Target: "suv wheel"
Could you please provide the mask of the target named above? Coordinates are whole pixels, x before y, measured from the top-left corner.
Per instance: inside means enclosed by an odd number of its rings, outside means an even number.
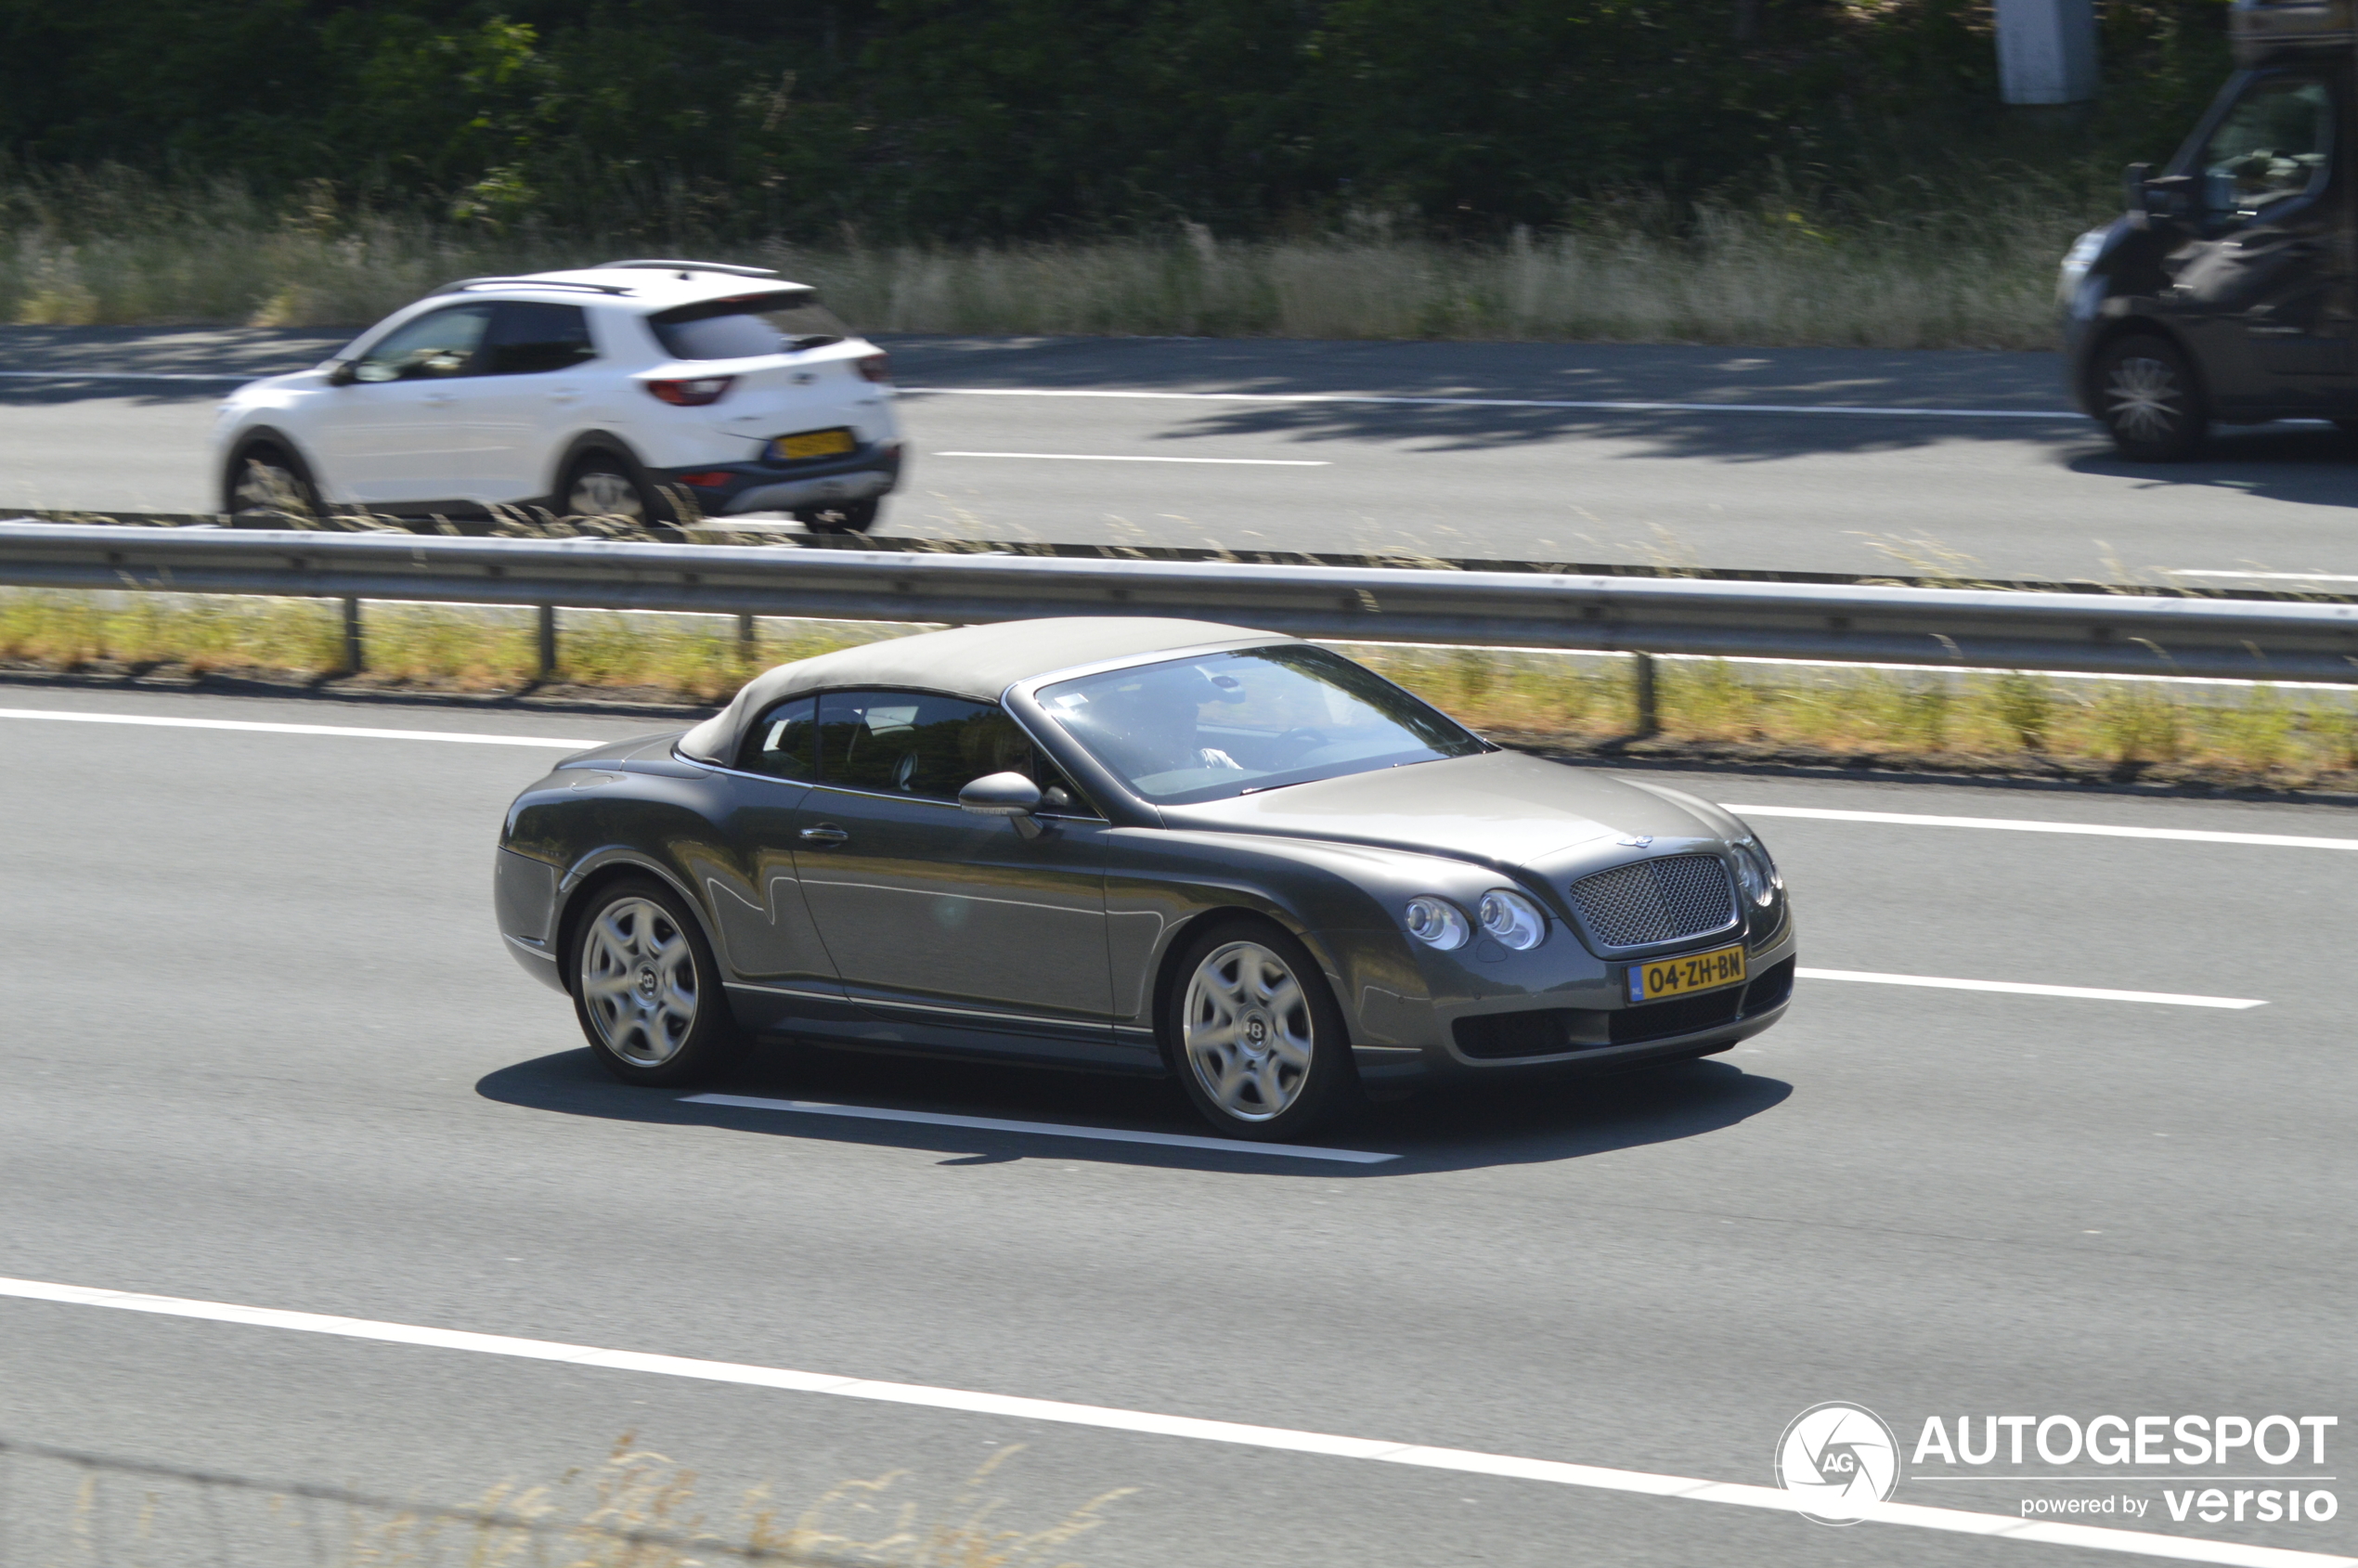
[[[605,451],[591,451],[575,460],[558,495],[558,511],[564,516],[616,519],[654,531],[668,534],[673,518],[665,499],[628,460]]]
[[[278,445],[261,441],[241,449],[231,464],[225,486],[225,510],[236,518],[259,522],[292,517],[317,519],[324,513],[320,497],[302,460]]]
[[[797,510],[792,515],[813,533],[849,533],[865,534],[871,530],[880,516],[881,499],[874,497],[861,500],[837,504],[827,507]]]
[[[2121,338],[2102,351],[2094,368],[2093,380],[2098,413],[2122,455],[2136,461],[2178,461],[2192,456],[2205,434],[2209,419],[2187,361],[2174,345],[2157,336],[2141,333]]]

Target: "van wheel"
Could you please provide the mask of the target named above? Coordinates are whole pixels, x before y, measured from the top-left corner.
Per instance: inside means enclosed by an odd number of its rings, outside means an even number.
[[[857,501],[841,503],[823,508],[801,509],[793,512],[794,518],[814,533],[865,534],[873,528],[880,517],[881,500],[875,497]]]
[[[2208,416],[2189,365],[2177,348],[2162,338],[2142,333],[2120,338],[2102,352],[2094,367],[2093,381],[2099,415],[2121,454],[2134,461],[2181,461],[2194,455],[2207,431]]]

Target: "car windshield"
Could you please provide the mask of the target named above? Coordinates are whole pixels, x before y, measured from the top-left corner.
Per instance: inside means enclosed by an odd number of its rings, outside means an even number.
[[[1049,685],[1037,693],[1043,707],[1088,752],[1137,793],[1159,803],[1182,804],[1228,797],[1293,784],[1480,752],[1484,744],[1447,718],[1366,668],[1315,645],[1289,644],[1198,656],[1083,677]]]
[[[778,291],[680,306],[649,317],[649,325],[665,351],[674,358],[694,360],[742,358],[800,351],[843,341],[849,330],[821,304],[815,291]]]

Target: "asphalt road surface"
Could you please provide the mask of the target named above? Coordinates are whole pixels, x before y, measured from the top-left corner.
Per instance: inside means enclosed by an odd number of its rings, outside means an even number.
[[[0,690],[0,1437],[454,1501],[596,1461],[620,1433],[700,1470],[715,1515],[756,1482],[790,1506],[846,1479],[902,1471],[935,1497],[1010,1445],[1025,1446],[989,1478],[1009,1524],[1037,1526],[1118,1487],[1103,1525],[1049,1560],[1127,1565],[1992,1564],[2130,1558],[1884,1523],[1837,1531],[1756,1507],[1205,1438],[1169,1419],[1192,1418],[1762,1487],[1784,1424],[1822,1400],[1865,1404],[1912,1445],[1927,1416],[2333,1416],[2322,1466],[2139,1469],[1913,1465],[1898,1500],[2012,1520],[2026,1498],[2143,1497],[2148,1516],[2101,1524],[2314,1553],[2358,1551],[2358,1510],[2324,1523],[2170,1523],[2161,1493],[2196,1476],[2323,1475],[2345,1497],[2358,1382],[2349,1352],[2357,1163],[2347,928],[2357,819],[2339,809],[1717,775],[1691,786],[1739,806],[2118,827],[2109,835],[1756,813],[1794,890],[1807,965],[1885,979],[1803,979],[1789,1021],[1728,1056],[1597,1084],[1460,1094],[1380,1108],[1328,1141],[1400,1159],[1368,1165],[703,1106],[609,1082],[588,1061],[566,1007],[500,952],[486,894],[499,810],[559,749],[421,736],[608,739],[649,726],[614,718],[11,685]],[[1119,1129],[1200,1133],[1163,1086],[779,1049],[741,1069],[729,1093]],[[27,1299],[27,1281],[925,1385],[901,1404],[417,1343]],[[942,1389],[1078,1403],[1160,1418],[1166,1430],[1115,1431],[949,1405]],[[2193,996],[2256,1007],[1898,985],[1891,975]],[[26,712],[226,721],[241,729],[59,721]],[[57,1526],[20,1488],[13,1528]],[[274,724],[401,730],[392,737],[268,730]]]
[[[885,534],[1194,545],[1871,573],[1944,568],[1976,575],[2234,583],[2248,573],[2321,575],[2335,592],[2358,580],[2358,449],[2322,423],[2222,432],[2204,462],[2156,467],[2121,463],[2092,422],[2067,410],[2054,355],[1536,344],[911,338],[892,341],[911,441],[911,477],[882,525]],[[343,335],[262,331],[0,328],[0,506],[198,511],[215,503],[203,438],[223,381],[317,362]]]

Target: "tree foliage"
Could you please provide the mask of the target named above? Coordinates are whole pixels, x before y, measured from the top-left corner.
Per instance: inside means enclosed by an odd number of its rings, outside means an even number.
[[[1888,178],[1965,148],[2020,151],[2024,134],[1997,111],[1986,0],[0,0],[0,151],[30,167],[103,162],[243,176],[274,190],[327,179],[352,199],[431,204],[452,217],[489,225],[638,221],[677,228],[820,234],[849,223],[875,236],[993,240],[1191,221],[1245,232],[1389,214],[1462,234],[1561,221],[1609,192],[1725,190],[1774,168],[1839,182]],[[2103,0],[2109,86],[2095,115],[2037,131],[2037,150],[2054,157],[2158,153],[2223,73],[2222,0]]]

